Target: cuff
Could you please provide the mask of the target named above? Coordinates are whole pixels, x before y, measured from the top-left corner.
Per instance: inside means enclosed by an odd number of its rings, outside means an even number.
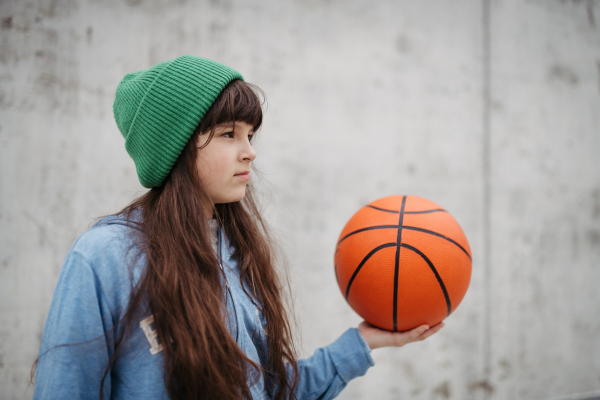
[[[354,378],[365,375],[367,371],[374,363],[368,345],[360,333],[357,328],[350,328],[329,346],[329,353],[335,367],[340,377],[347,383]]]

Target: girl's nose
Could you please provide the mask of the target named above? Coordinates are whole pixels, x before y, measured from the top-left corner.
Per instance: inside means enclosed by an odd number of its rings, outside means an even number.
[[[249,141],[246,141],[243,151],[241,152],[241,156],[243,160],[252,161],[256,158],[256,153],[251,144]]]

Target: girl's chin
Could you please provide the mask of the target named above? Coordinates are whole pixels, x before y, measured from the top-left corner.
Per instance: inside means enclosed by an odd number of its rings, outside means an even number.
[[[242,193],[225,197],[222,198],[217,201],[215,201],[215,204],[222,204],[233,203],[241,201],[245,196],[245,191]]]

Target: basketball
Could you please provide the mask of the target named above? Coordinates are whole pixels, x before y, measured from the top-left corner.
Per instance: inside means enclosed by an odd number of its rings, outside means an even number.
[[[350,219],[339,236],[334,257],[335,274],[342,293],[353,310],[365,320],[376,327],[390,331],[405,331],[424,324],[434,326],[449,316],[460,304],[469,286],[471,274],[471,250],[465,235],[456,220],[443,208],[431,201],[415,196],[397,195],[378,199],[359,209]]]

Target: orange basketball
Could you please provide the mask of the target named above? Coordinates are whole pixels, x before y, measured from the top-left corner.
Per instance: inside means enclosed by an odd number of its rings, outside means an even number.
[[[348,222],[340,234],[335,253],[335,273],[340,288],[347,302],[360,316],[373,325],[389,331],[406,331],[423,324],[432,326],[442,321],[454,311],[462,300],[468,288],[471,274],[471,249],[460,226],[448,212],[433,202],[416,196],[397,195],[378,199],[358,210]]]

